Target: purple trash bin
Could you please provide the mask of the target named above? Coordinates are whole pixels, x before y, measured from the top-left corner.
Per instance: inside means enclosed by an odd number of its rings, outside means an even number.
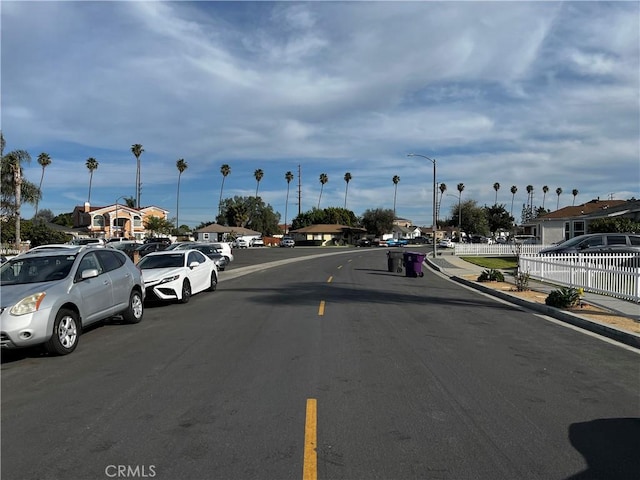
[[[422,271],[422,264],[426,256],[425,254],[418,252],[404,252],[405,276],[410,277],[421,277],[424,275]]]

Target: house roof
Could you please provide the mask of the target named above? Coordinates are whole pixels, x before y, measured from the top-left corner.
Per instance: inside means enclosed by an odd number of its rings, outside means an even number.
[[[366,232],[366,229],[357,227],[352,227],[344,225],[336,224],[315,224],[309,226],[294,230],[290,230],[290,233],[298,233],[302,234],[309,233],[326,233],[330,234],[335,233],[341,233],[346,230],[351,231]]]
[[[540,219],[554,219],[573,218],[585,215],[596,214],[602,212],[604,216],[608,213],[606,210],[620,207],[630,202],[626,200],[604,200],[594,199],[589,202],[575,206],[568,206],[538,217]]]
[[[256,231],[243,227],[235,226],[231,227],[229,226],[225,226],[214,223],[206,226],[202,228],[195,230],[195,233],[234,233],[240,235],[261,235],[261,232]]]

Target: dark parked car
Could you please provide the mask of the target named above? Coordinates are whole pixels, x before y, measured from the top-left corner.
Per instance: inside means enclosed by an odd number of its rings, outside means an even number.
[[[372,244],[370,239],[364,238],[360,238],[356,243],[356,247],[371,247]]]
[[[169,245],[173,243],[170,238],[164,237],[149,237],[144,240],[144,243],[162,243],[168,246]]]
[[[169,246],[164,243],[160,242],[152,242],[144,244],[137,246],[136,250],[141,258],[148,254],[153,252],[165,250]]]
[[[541,250],[539,254],[582,253],[640,253],[640,235],[628,233],[598,233],[582,235],[573,238],[554,246]]]

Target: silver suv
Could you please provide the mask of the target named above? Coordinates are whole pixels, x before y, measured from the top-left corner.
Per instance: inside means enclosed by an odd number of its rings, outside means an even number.
[[[640,253],[640,235],[628,233],[597,233],[578,236],[554,246],[541,250],[539,254],[581,253]]]
[[[57,355],[69,354],[75,350],[83,327],[106,318],[121,315],[126,323],[139,323],[143,316],[144,289],[141,272],[123,252],[113,249],[98,248],[93,246],[79,246],[62,250],[48,250],[19,255],[2,264],[0,268],[0,284],[2,288],[2,296],[0,302],[0,347],[5,348],[16,348],[43,344],[49,353]]]

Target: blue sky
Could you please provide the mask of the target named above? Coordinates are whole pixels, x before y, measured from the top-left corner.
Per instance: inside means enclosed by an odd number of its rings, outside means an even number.
[[[2,2],[2,130],[9,150],[26,149],[33,159],[25,168],[27,178],[37,184],[42,173],[36,157],[46,151],[53,161],[44,174],[42,207],[62,214],[87,201],[89,186],[88,156],[98,159],[91,194],[91,205],[113,204],[119,196],[135,196],[136,161],[129,149],[133,143],[143,144],[141,205],[158,205],[176,216],[177,160],[183,158],[189,164],[181,179],[179,222],[192,226],[215,219],[222,180],[220,165],[229,164],[232,170],[225,182],[224,197],[255,195],[254,170],[264,170],[258,194],[285,218],[286,171],[294,172],[288,208],[288,221],[297,213],[298,167],[301,171],[302,211],[317,206],[320,193],[319,175],[328,174],[320,207],[345,206],[345,172],[352,173],[346,206],[360,216],[366,209],[393,207],[393,175],[399,175],[396,214],[419,225],[432,225],[433,164],[422,158],[405,156],[413,152],[437,159],[437,181],[447,184],[440,215],[445,218],[458,203],[457,183],[465,183],[462,199],[490,205],[495,201],[494,183],[501,183],[497,201],[511,208],[510,186],[517,185],[514,215],[526,201],[526,185],[534,185],[534,204],[542,206],[544,184],[550,188],[544,206],[556,209],[556,187],[563,188],[559,207],[573,204],[572,189],[579,189],[576,205],[596,198],[640,198],[640,18],[638,2],[131,2]],[[23,216],[30,219],[34,209],[25,206]]]

